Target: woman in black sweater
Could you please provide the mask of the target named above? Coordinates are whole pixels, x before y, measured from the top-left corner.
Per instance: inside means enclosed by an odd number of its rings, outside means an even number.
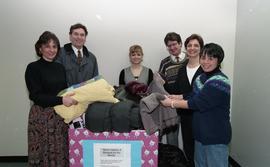
[[[204,44],[202,37],[196,34],[192,34],[192,35],[188,37],[185,41],[184,45],[187,52],[188,59],[186,61],[183,66],[179,68],[177,79],[175,83],[175,90],[176,88],[178,94],[187,94],[191,92],[192,92],[192,86],[194,81],[203,71],[201,67],[200,66],[199,60],[199,56]],[[192,111],[185,109],[177,109],[179,116],[180,114],[181,128],[183,143],[183,147],[185,154],[187,158],[190,163],[190,166],[194,166],[193,159],[194,161],[194,140],[192,132]],[[175,98],[179,98],[179,96],[177,95],[171,95]]]
[[[30,110],[28,124],[28,166],[62,166],[64,167],[69,166],[68,159],[68,126],[64,123],[62,118],[57,115],[52,107],[56,105],[64,104],[66,106],[74,105],[78,102],[71,98],[72,95],[64,97],[57,96],[58,92],[68,87],[67,86],[64,67],[60,64],[53,61],[58,53],[60,48],[60,44],[58,38],[52,33],[46,30],[39,38],[35,45],[36,54],[41,58],[33,63],[28,64],[25,74],[25,80],[29,93],[29,97],[34,103]]]

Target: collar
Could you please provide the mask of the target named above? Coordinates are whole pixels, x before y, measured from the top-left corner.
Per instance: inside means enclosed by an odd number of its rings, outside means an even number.
[[[184,52],[180,52],[179,56],[178,54],[179,60],[180,62],[185,59],[186,55]],[[177,62],[176,57],[177,56],[171,55],[170,56],[173,61],[173,62]]]
[[[75,54],[74,49],[73,51],[72,44],[70,43],[68,43],[64,45],[64,50],[65,48],[66,52],[70,52],[67,54],[73,54],[78,55],[76,54]],[[83,50],[83,55],[87,57],[89,56],[89,52],[87,48],[84,46],[83,45],[83,49],[82,52]]]
[[[39,61],[44,64],[50,64],[54,62],[52,61],[48,61],[46,60],[42,57],[40,57]]]
[[[77,58],[78,56],[78,52],[79,48],[78,50],[75,46],[71,45],[72,48],[76,56]],[[83,48],[80,49],[81,53],[82,53],[83,53],[83,52]],[[82,55],[83,58],[83,54]]]
[[[208,78],[212,76],[216,73],[217,73],[222,71],[218,68],[220,67],[216,67],[213,71],[208,72],[204,72]]]

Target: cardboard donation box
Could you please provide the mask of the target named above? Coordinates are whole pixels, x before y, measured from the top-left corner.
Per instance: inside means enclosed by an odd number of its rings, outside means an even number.
[[[158,132],[148,136],[144,130],[134,130],[128,133],[108,132],[94,133],[86,129],[69,129],[69,157],[70,167],[108,167],[112,166],[117,167],[158,167],[158,136],[159,136]]]

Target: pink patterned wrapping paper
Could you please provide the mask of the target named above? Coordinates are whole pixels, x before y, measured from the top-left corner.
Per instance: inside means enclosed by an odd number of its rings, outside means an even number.
[[[142,150],[141,154],[142,160],[142,167],[157,167],[158,165],[158,136],[159,136],[158,132],[155,133],[151,135],[147,135],[145,131],[143,130],[134,130],[129,133],[108,132],[94,133],[86,129],[69,129],[69,157],[70,167],[83,167],[83,154],[82,141],[85,140],[138,140],[143,142]]]

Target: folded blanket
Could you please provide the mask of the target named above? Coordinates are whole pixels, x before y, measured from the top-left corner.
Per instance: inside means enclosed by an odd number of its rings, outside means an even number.
[[[85,112],[89,104],[90,104],[97,101],[101,102],[105,102],[116,103],[120,100],[114,98],[114,88],[110,85],[100,76],[99,76],[92,79],[77,85],[72,86],[64,90],[59,93],[60,96],[64,96],[70,93],[75,93],[75,95],[71,97],[78,101],[78,104],[67,107],[63,105],[58,105],[54,107],[55,110],[57,114],[64,118],[64,122],[67,123],[71,122],[74,119],[78,117]]]

